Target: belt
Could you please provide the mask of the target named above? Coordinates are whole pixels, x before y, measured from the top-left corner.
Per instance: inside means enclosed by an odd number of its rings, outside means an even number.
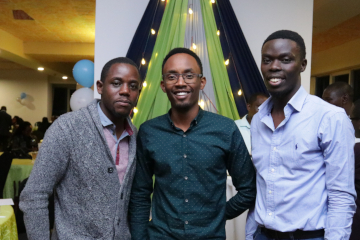
[[[308,239],[320,237],[324,237],[324,229],[317,230],[313,231],[307,231],[297,230],[293,232],[281,232],[273,230],[268,229],[263,227],[261,227],[261,233],[262,233],[267,236],[266,237],[278,240],[279,239],[289,239],[293,238],[298,239]]]

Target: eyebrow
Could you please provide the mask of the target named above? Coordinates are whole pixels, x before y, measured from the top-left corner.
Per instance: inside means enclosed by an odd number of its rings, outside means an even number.
[[[290,52],[284,52],[286,53],[282,53],[278,55],[278,57],[282,57],[291,56],[295,57],[295,55]],[[262,57],[273,57],[275,56],[270,54],[264,53],[263,52]]]
[[[182,72],[186,73],[191,72],[194,70],[191,68],[187,68],[189,69],[186,69]],[[179,73],[175,70],[171,70],[166,73]]]

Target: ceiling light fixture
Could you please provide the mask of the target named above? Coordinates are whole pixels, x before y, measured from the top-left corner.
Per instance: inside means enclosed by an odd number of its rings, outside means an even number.
[[[44,67],[38,67],[37,70],[39,71],[43,71],[44,69]]]
[[[69,78],[67,76],[63,76],[62,79],[65,80]]]

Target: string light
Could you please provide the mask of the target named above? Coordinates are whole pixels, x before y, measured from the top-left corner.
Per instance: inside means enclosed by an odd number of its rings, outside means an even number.
[[[198,103],[199,106],[203,109],[204,109],[205,104],[204,100],[201,99]]]
[[[215,0],[210,0],[212,1],[210,2],[214,4],[215,2]]]
[[[147,64],[146,63],[145,59],[143,58],[142,57],[141,64],[143,65]]]
[[[166,0],[161,0],[163,2]]]
[[[190,7],[189,10],[189,14],[193,14],[193,11]]]
[[[135,107],[133,110],[134,113],[137,113],[138,111],[139,110]]]
[[[39,71],[43,71],[44,69],[44,67],[38,67],[37,70]]]
[[[157,32],[153,29],[151,29],[152,36],[153,35],[157,34],[155,33]]]
[[[194,43],[193,42],[192,48],[195,49],[197,48],[196,44]]]
[[[241,88],[238,92],[238,95],[241,96],[242,95],[242,91]]]
[[[220,36],[220,30],[217,30],[217,35]]]
[[[146,81],[143,82],[143,87],[146,87],[147,85]]]
[[[225,65],[229,65],[229,60],[228,58],[225,62]]]

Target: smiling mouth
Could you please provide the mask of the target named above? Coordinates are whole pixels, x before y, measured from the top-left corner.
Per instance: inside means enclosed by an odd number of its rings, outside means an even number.
[[[275,86],[279,85],[283,80],[282,78],[270,78],[269,81],[270,85]]]

